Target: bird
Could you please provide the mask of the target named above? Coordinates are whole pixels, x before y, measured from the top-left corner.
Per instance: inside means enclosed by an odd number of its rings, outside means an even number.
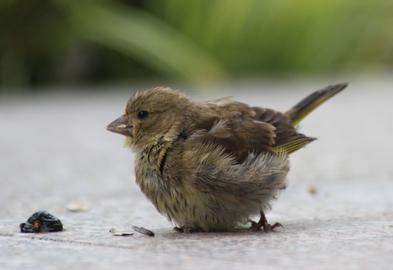
[[[159,212],[175,225],[175,230],[183,233],[232,231],[240,228],[268,232],[283,225],[279,223],[271,224],[266,219],[265,212],[271,209],[271,203],[287,185],[286,179],[289,171],[289,155],[307,145],[316,139],[298,132],[299,123],[317,107],[347,87],[347,83],[340,83],[325,87],[309,95],[285,112],[280,112],[269,108],[255,107],[228,97],[202,102],[193,100],[182,92],[166,87],[156,87],[133,93],[127,103],[123,114],[107,126],[107,130],[126,136],[126,144],[135,154],[135,179],[138,186]],[[259,222],[252,219],[256,216],[260,216]]]

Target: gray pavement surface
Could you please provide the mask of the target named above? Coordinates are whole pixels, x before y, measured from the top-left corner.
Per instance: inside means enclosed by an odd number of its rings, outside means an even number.
[[[0,97],[0,269],[205,269],[393,269],[393,168],[392,164],[393,104],[393,80],[355,81],[348,89],[319,109],[302,123],[302,132],[320,139],[292,156],[292,167],[289,177],[289,186],[274,204],[268,215],[269,221],[282,223],[285,227],[273,233],[201,233],[184,235],[172,231],[173,225],[160,215],[141,193],[134,182],[132,154],[123,146],[123,138],[105,131],[106,124],[120,114],[129,95],[127,91],[79,92],[75,91],[22,97]],[[207,90],[196,94],[196,99],[208,99],[229,95],[251,104],[285,110],[317,87],[324,86],[327,82],[302,82],[304,83],[252,84],[223,87],[220,92]],[[65,227],[65,232],[42,234],[20,234],[18,224],[26,220],[33,212],[44,209],[61,218]],[[132,225],[145,226],[157,234],[152,238],[137,233],[130,237],[114,237],[109,232],[110,228],[130,230]],[[78,201],[89,206],[89,211],[77,213],[66,211],[67,204]]]

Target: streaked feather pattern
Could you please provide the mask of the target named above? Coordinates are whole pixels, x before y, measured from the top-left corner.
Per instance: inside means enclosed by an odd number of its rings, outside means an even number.
[[[208,102],[194,102],[184,95],[167,88],[156,88],[136,94],[129,99],[124,117],[127,121],[127,125],[133,127],[127,142],[137,153],[135,168],[137,183],[143,192],[152,202],[160,213],[165,215],[178,226],[208,231],[222,231],[231,230],[249,221],[250,217],[266,210],[279,191],[286,187],[286,179],[289,169],[288,155],[302,148],[315,139],[298,133],[296,125],[300,120],[317,106],[343,89],[347,85],[341,84],[323,89],[307,97],[286,113],[258,107],[251,107],[244,103],[235,101],[231,98],[224,98]],[[141,110],[150,112],[146,119],[139,119],[136,114]]]

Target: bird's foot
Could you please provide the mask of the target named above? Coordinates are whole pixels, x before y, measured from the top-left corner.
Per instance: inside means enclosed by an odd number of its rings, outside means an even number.
[[[269,232],[274,231],[275,228],[279,227],[283,227],[283,225],[279,223],[274,223],[273,225],[269,224],[263,212],[261,212],[261,217],[259,221],[257,222],[250,220],[251,226],[249,229],[251,231],[260,231],[263,229],[264,232]]]
[[[202,232],[202,230],[201,229],[188,227],[183,226],[181,227],[176,227],[172,228],[177,232],[184,233],[189,233]]]

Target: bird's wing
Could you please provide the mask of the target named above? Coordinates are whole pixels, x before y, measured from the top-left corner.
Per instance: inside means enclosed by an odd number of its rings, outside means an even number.
[[[272,150],[279,151],[284,151],[289,154],[298,150],[314,140],[315,138],[305,136],[304,134],[298,133],[296,127],[294,127],[289,118],[284,114],[271,109],[260,108],[258,107],[253,107],[255,114],[254,118],[257,120],[268,123],[274,126],[276,130],[275,131],[276,137],[274,146]]]
[[[306,136],[298,132],[286,115],[271,109],[267,109],[256,107],[251,107],[244,103],[225,98],[220,102],[209,102],[204,104],[205,108],[214,116],[197,124],[197,128],[193,135],[194,139],[222,146],[228,154],[229,153],[235,157],[237,161],[241,162],[247,157],[248,153],[283,152],[290,154],[303,147],[315,139]]]
[[[186,164],[182,171],[187,171],[187,183],[192,185],[203,194],[210,197],[215,200],[211,203],[212,207],[218,203],[223,203],[223,208],[236,210],[244,215],[248,215],[251,208],[257,211],[267,208],[271,199],[274,198],[278,191],[285,188],[286,184],[285,180],[289,169],[287,157],[285,153],[278,154],[274,153],[250,154],[247,157],[242,163],[238,163],[233,156],[229,155],[223,147],[212,144],[206,144],[201,141],[197,143],[187,142],[182,153],[182,162],[179,164]]]
[[[209,129],[201,129],[196,131],[190,136],[189,141],[194,144],[202,143],[206,145],[214,145],[219,146],[227,153],[235,158],[239,162],[245,161],[249,153],[253,153],[258,154],[268,152],[272,152],[276,137],[275,132],[276,128],[272,125],[268,123],[255,120],[251,118],[235,118],[231,119],[220,120],[213,123]]]

